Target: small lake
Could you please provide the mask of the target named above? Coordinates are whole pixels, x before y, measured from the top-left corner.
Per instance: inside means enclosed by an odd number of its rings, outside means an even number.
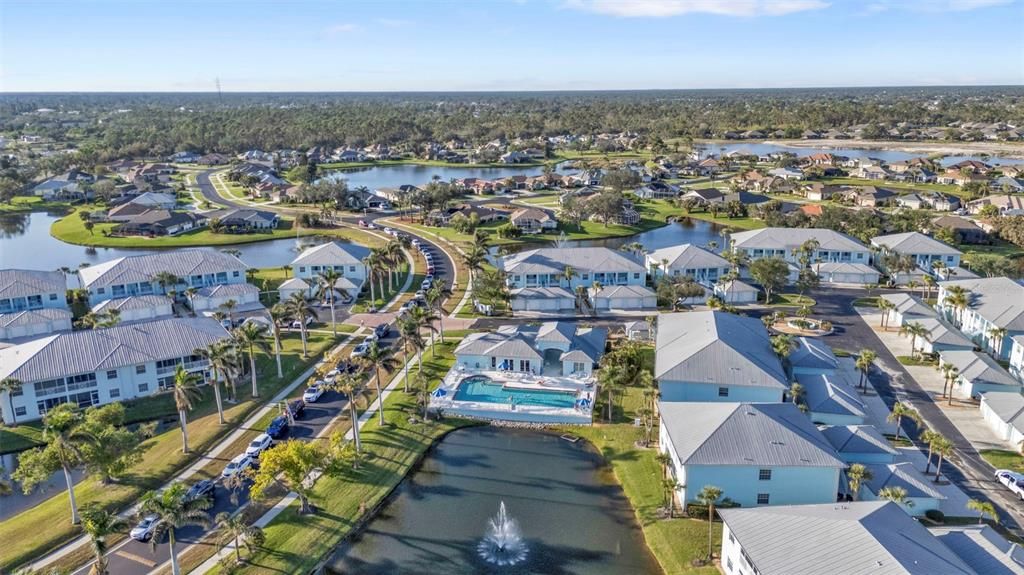
[[[445,182],[455,179],[475,177],[490,180],[504,179],[515,175],[537,176],[543,173],[542,166],[526,167],[504,167],[442,166],[395,165],[388,166],[331,170],[325,177],[331,179],[345,179],[350,189],[365,186],[371,190],[383,188],[396,188],[405,184],[424,185],[436,178]],[[574,171],[560,167],[556,170],[560,173],[570,173]]]
[[[481,427],[456,431],[440,442],[413,474],[406,478],[380,513],[355,540],[342,545],[329,567],[336,572],[352,574],[432,573],[457,574],[495,573],[581,575],[661,573],[659,567],[647,548],[629,503],[601,456],[582,441],[572,445],[553,434],[534,431]],[[481,558],[478,546],[502,501],[517,524],[528,553],[519,565],[499,567]]]

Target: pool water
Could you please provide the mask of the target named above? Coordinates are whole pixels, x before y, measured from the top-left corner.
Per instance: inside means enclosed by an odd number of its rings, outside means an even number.
[[[573,408],[575,401],[575,394],[559,391],[526,390],[520,389],[504,389],[501,383],[492,380],[486,376],[475,375],[466,378],[460,383],[454,397],[455,401],[463,401],[482,402],[500,404],[510,404],[510,398],[514,398],[516,405],[527,405],[560,408]]]

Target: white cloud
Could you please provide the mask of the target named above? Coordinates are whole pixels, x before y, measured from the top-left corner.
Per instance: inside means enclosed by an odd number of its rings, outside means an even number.
[[[336,35],[352,33],[358,30],[359,28],[356,24],[350,23],[340,23],[329,26],[325,30],[328,35]]]
[[[667,17],[695,13],[748,17],[764,15],[775,16],[804,11],[821,9],[830,5],[822,0],[567,0],[567,6],[576,9],[622,17]]]

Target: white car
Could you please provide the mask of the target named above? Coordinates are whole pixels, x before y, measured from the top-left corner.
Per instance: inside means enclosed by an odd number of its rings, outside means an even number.
[[[378,227],[375,223],[371,222],[370,221],[367,225],[368,229],[377,229]]]
[[[130,537],[138,541],[146,542],[151,539],[155,530],[159,517],[156,515],[147,515],[130,531]]]
[[[363,342],[356,346],[353,350],[350,357],[353,358],[357,358],[362,357],[366,355],[369,349],[369,342]]]
[[[394,230],[392,228],[388,227],[384,227],[383,230],[386,233],[390,235],[392,235],[394,234]]]
[[[221,476],[223,478],[228,478],[232,477],[248,468],[252,466],[252,459],[250,455],[246,453],[243,453],[232,459],[223,470]]]
[[[320,398],[324,391],[322,387],[316,386],[311,386],[305,390],[302,397],[303,401],[307,403],[314,403]]]
[[[302,325],[297,319],[290,324],[291,329],[300,329]],[[305,325],[308,326],[313,322],[313,316],[309,316],[305,318]]]
[[[251,458],[256,458],[265,450],[271,446],[272,442],[272,438],[265,433],[263,433],[256,437],[249,445],[246,449],[244,455],[248,456]]]
[[[411,244],[415,246],[419,246],[421,242],[420,241],[418,238],[414,238],[411,240]]]
[[[1024,474],[1005,469],[996,470],[995,479],[1005,486],[1024,502]]]

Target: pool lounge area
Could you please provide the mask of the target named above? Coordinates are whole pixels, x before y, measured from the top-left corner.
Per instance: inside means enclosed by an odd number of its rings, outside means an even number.
[[[472,369],[461,365],[449,371],[439,388],[435,390],[431,399],[431,408],[443,410],[447,414],[489,420],[558,424],[578,424],[589,425],[592,420],[594,399],[596,395],[596,384],[593,377],[535,375],[531,373]]]

